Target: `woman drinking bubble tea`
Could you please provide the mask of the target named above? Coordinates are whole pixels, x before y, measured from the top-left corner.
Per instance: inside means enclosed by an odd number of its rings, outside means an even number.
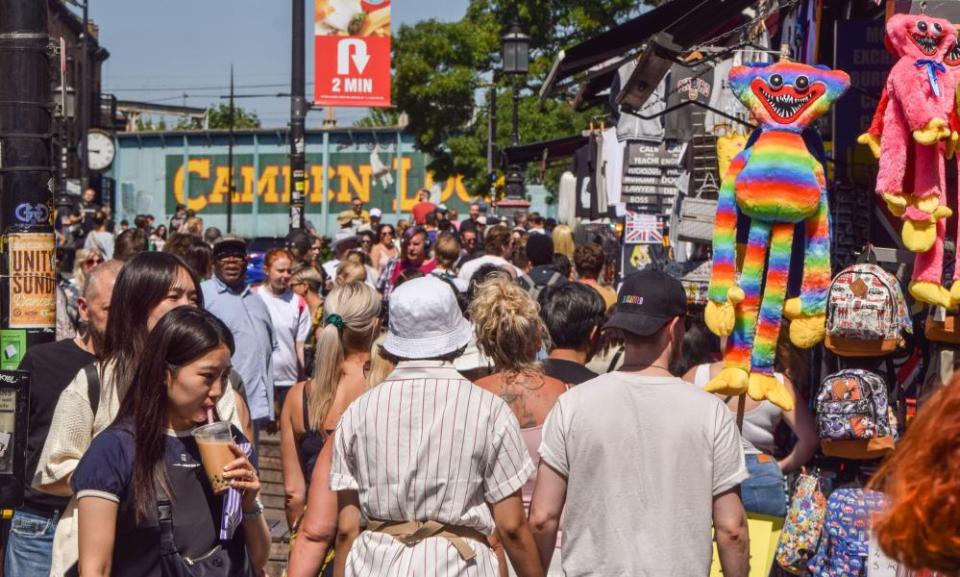
[[[227,382],[234,345],[232,335],[219,319],[201,309],[178,307],[162,317],[147,339],[145,355],[134,372],[133,386],[123,400],[114,423],[94,439],[70,481],[79,501],[80,574],[86,576],[123,576],[176,577],[192,575],[227,577],[261,574],[269,557],[270,537],[259,500],[260,485],[249,444],[235,427],[230,430],[234,442],[223,442],[219,452],[229,449],[232,459],[218,453],[217,447],[205,446],[202,454],[194,433],[199,423],[211,420],[216,401],[229,387]],[[216,493],[204,468],[212,469],[211,457],[223,465],[216,483],[226,482],[226,493]]]

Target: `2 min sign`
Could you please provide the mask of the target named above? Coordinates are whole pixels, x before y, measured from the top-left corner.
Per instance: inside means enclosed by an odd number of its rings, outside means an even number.
[[[391,60],[390,13],[390,0],[317,0],[315,19],[315,104],[323,106],[390,107]]]

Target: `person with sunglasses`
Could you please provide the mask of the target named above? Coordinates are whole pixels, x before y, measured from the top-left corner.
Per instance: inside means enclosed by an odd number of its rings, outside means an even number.
[[[370,256],[373,267],[379,274],[388,261],[398,256],[399,251],[395,243],[396,239],[396,230],[393,225],[387,224],[382,224],[377,231],[378,242],[374,245],[370,251]]]

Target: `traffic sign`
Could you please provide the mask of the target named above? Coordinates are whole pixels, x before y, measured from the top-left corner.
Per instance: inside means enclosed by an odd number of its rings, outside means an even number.
[[[366,2],[359,0],[318,0],[316,13],[315,60],[315,104],[322,106],[369,107],[390,107],[391,61],[390,6],[388,1]]]

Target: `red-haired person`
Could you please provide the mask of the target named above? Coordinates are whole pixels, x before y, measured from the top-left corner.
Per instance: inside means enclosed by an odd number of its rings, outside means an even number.
[[[960,575],[960,373],[955,373],[949,384],[933,395],[922,407],[893,454],[884,464],[871,481],[872,488],[883,491],[889,497],[890,505],[874,524],[880,546],[890,556],[909,568],[918,571],[917,577],[930,577],[937,572],[944,577]]]
[[[302,297],[292,291],[290,286],[293,256],[284,249],[275,249],[267,252],[264,261],[264,269],[266,276],[264,283],[256,288],[256,292],[266,306],[271,318],[275,343],[272,355],[272,366],[277,410],[278,414],[287,392],[303,375],[305,342],[310,334],[311,316],[307,303]]]

